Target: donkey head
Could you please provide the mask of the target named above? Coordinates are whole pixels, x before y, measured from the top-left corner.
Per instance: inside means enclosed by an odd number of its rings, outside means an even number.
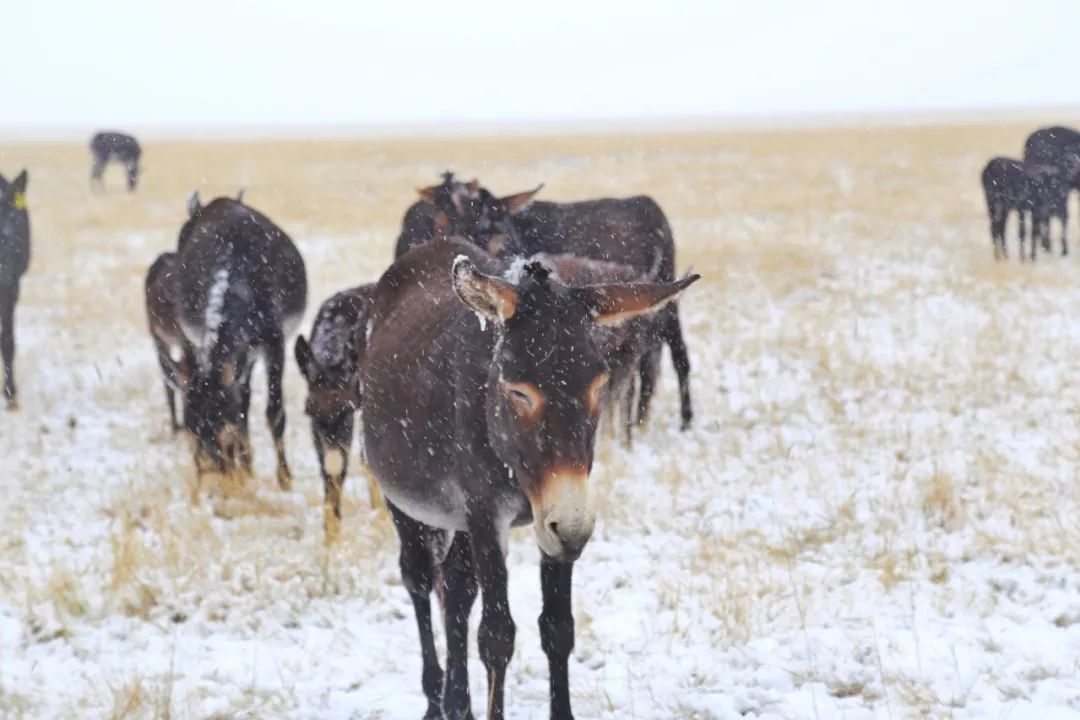
[[[28,183],[28,173],[24,168],[13,181],[8,181],[0,174],[0,206],[5,210],[26,210],[27,206],[26,192]]]
[[[418,191],[422,199],[436,207],[436,227],[444,234],[462,236],[496,256],[520,255],[524,252],[513,224],[513,216],[525,209],[544,185],[539,186],[533,190],[501,198],[496,197],[475,179],[465,184],[455,179],[449,171],[443,175],[443,184],[423,188]]]
[[[245,410],[241,395],[249,380],[247,363],[241,359],[234,358],[221,363],[197,363],[184,388],[184,427],[195,440],[195,461],[197,471],[201,474],[210,472],[227,473],[250,470],[250,449],[246,432]]]
[[[700,276],[694,275],[673,283],[624,283],[571,288],[550,279],[548,269],[538,262],[525,265],[519,284],[478,272],[472,262],[460,255],[453,264],[453,286],[462,302],[495,325],[497,339],[486,388],[487,430],[491,446],[517,479],[530,504],[539,547],[548,557],[569,562],[578,556],[591,535],[595,518],[589,499],[588,476],[592,465],[595,434],[603,392],[608,380],[608,368],[591,332],[596,325],[617,324],[655,311],[669,303]]]
[[[465,235],[490,253],[497,256],[518,256],[524,254],[525,250],[513,221],[515,215],[527,208],[543,185],[532,190],[501,198],[495,196],[485,188],[479,187],[468,200],[460,224]]]
[[[295,356],[302,375],[307,383],[308,391],[305,410],[311,419],[313,436],[324,474],[340,483],[343,479],[348,451],[352,437],[355,412],[360,408],[361,394],[357,373],[350,363],[343,362],[331,364],[320,360],[304,336],[299,335],[295,345]],[[356,353],[351,347],[345,352]]]

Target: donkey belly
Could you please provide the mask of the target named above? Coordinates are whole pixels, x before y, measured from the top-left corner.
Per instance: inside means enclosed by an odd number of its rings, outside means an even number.
[[[410,517],[432,527],[454,531],[467,531],[467,526],[464,508],[464,497],[448,482],[437,483],[438,490],[434,490],[426,484],[424,488],[394,483],[385,483],[376,475],[382,492],[390,502]]]

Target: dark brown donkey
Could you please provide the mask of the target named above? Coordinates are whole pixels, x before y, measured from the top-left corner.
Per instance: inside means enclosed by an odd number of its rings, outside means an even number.
[[[620,284],[570,288],[552,280],[545,265],[527,264],[516,282],[498,277],[504,264],[469,242],[439,239],[404,254],[381,278],[377,287],[363,374],[364,393],[363,428],[367,460],[389,505],[401,542],[400,567],[417,616],[423,664],[422,685],[428,704],[426,718],[471,718],[467,665],[468,616],[479,586],[484,595],[478,647],[489,678],[488,718],[503,718],[504,675],[513,650],[515,627],[508,605],[505,553],[510,526],[532,523],[541,553],[543,609],[539,622],[543,648],[549,659],[551,718],[571,719],[567,662],[575,640],[570,591],[573,565],[590,537],[595,522],[587,488],[602,394],[609,371],[593,338],[594,326],[622,322],[661,309],[698,277],[671,283]],[[444,592],[448,666],[445,681],[434,650],[429,595],[437,574]]]
[[[8,410],[14,410],[18,408],[14,363],[15,343],[15,309],[19,296],[21,278],[28,269],[30,258],[30,224],[26,198],[28,178],[27,170],[23,170],[13,181],[9,182],[0,174],[0,352],[4,365],[4,395]]]
[[[134,191],[138,183],[140,168],[141,147],[135,138],[127,134],[114,131],[103,131],[97,133],[92,137],[90,145],[93,163],[91,177],[92,186],[101,187],[103,183],[103,174],[108,163],[112,160],[116,161],[124,165],[127,176],[127,183],[129,191]]]
[[[269,399],[266,414],[277,452],[277,477],[282,489],[292,485],[282,440],[286,421],[282,393],[286,337],[295,330],[305,310],[307,286],[303,259],[289,237],[263,214],[235,200],[219,197],[203,207],[195,203],[179,238],[177,311],[180,325],[195,350],[195,362],[184,392],[184,424],[196,440],[195,461],[198,478],[215,473],[231,474],[250,469],[251,457],[248,433],[251,371],[256,358],[262,354],[267,370]],[[175,378],[183,375],[174,362],[171,372]]]
[[[166,397],[172,431],[176,433],[180,430],[175,407],[175,392],[184,386],[194,365],[194,349],[184,334],[179,322],[178,309],[179,288],[177,282],[178,252],[167,252],[161,254],[150,266],[144,284],[144,291],[149,329],[159,363],[163,372]],[[189,196],[188,205],[189,217],[182,227],[178,239],[178,250],[190,235],[190,229],[203,209],[196,191]],[[236,202],[242,202],[244,193],[242,189],[237,195]],[[172,359],[174,355],[180,355],[178,360]]]
[[[324,529],[328,540],[336,536],[341,517],[341,493],[348,466],[348,457],[354,433],[354,420],[361,403],[361,387],[360,368],[366,344],[366,329],[375,289],[375,284],[367,284],[336,293],[322,304],[313,323],[310,344],[303,335],[298,336],[295,345],[295,355],[300,370],[308,385],[308,395],[304,409],[311,419],[313,439],[324,483],[325,501]]]

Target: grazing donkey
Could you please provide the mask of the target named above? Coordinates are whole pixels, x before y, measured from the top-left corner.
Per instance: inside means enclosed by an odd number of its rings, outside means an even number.
[[[26,198],[28,174],[25,168],[13,181],[9,182],[0,174],[0,351],[4,365],[4,395],[8,410],[16,410],[18,406],[14,364],[15,342],[15,309],[19,296],[20,282],[29,265],[30,257],[30,224]]]
[[[1063,253],[1067,255],[1067,200],[1071,190],[1080,189],[1080,132],[1067,127],[1055,126],[1036,130],[1025,140],[1024,161],[1029,170],[1043,176],[1042,196],[1046,204],[1045,214],[1047,225],[1041,232],[1036,221],[1036,233],[1044,249],[1050,251],[1049,217],[1057,217],[1061,220]]]
[[[250,471],[251,457],[248,429],[251,371],[257,355],[261,354],[267,367],[269,399],[266,414],[277,452],[277,478],[282,489],[291,487],[291,474],[287,465],[283,437],[286,420],[282,395],[282,377],[285,361],[285,339],[298,325],[306,305],[307,282],[303,260],[290,238],[267,217],[246,205],[227,198],[217,198],[204,207],[196,199],[189,206],[191,216],[179,236],[177,310],[180,326],[195,351],[195,361],[184,391],[184,424],[196,440],[195,461],[199,484],[205,474]],[[171,362],[172,377],[183,376],[175,362]]]
[[[295,355],[300,371],[309,386],[305,409],[311,419],[313,439],[324,483],[325,501],[325,516],[324,527],[328,540],[336,536],[341,517],[341,493],[348,465],[348,456],[353,437],[354,419],[361,402],[360,367],[364,357],[367,323],[375,289],[375,284],[366,284],[337,293],[324,302],[317,313],[311,332],[310,344],[303,335],[298,336],[295,345]]]
[[[657,281],[672,282],[675,277],[675,245],[670,225],[658,204],[648,196],[600,199],[570,203],[533,201],[542,186],[533,190],[515,194],[499,200],[467,204],[466,210],[483,215],[458,222],[465,229],[483,226],[491,229],[491,234],[514,254],[529,255],[541,252],[575,255],[607,262],[624,264],[636,268],[642,277],[654,276]],[[646,422],[654,389],[661,346],[668,344],[680,385],[682,429],[689,428],[693,415],[689,380],[690,362],[676,303],[671,303],[660,312],[653,321],[659,329],[654,346],[641,358],[637,422]]]
[[[1019,256],[1022,263],[1024,259],[1024,243],[1028,234],[1026,219],[1034,212],[1035,192],[1034,178],[1030,176],[1022,162],[1008,157],[995,157],[988,162],[981,173],[981,180],[987,204],[995,259],[1007,259],[1008,255],[1005,234],[1008,215],[1013,211],[1017,212],[1019,221]],[[1033,240],[1032,248],[1033,258],[1035,249]]]
[[[141,148],[135,138],[127,134],[113,131],[103,131],[94,135],[91,141],[90,146],[93,161],[91,179],[92,184],[100,188],[103,184],[103,173],[109,161],[114,160],[124,165],[127,173],[127,183],[129,191],[135,191],[138,182],[140,167]]]
[[[526,264],[517,282],[497,277],[504,264],[470,242],[439,238],[406,254],[385,272],[377,286],[362,377],[364,390],[363,431],[368,463],[386,499],[401,542],[400,567],[416,613],[422,651],[422,687],[428,703],[426,718],[471,718],[467,664],[468,616],[480,585],[483,605],[479,635],[480,656],[488,671],[488,718],[503,718],[505,672],[513,650],[515,627],[508,605],[506,555],[509,527],[532,522],[541,554],[543,610],[539,620],[542,646],[549,659],[551,718],[571,719],[567,661],[575,641],[570,592],[573,565],[591,536],[594,520],[588,497],[596,427],[608,369],[591,333],[596,325],[616,324],[660,309],[699,277],[668,283],[615,284],[573,288],[557,283],[541,263]],[[447,644],[447,672],[444,681],[432,637],[430,595],[436,575],[443,590]]]
[[[189,377],[194,364],[194,348],[184,334],[177,315],[178,299],[177,275],[178,271],[178,256],[176,252],[167,252],[161,254],[150,266],[145,280],[144,291],[149,329],[164,379],[164,385],[172,432],[177,433],[181,427],[177,419],[175,400],[175,391],[183,387]],[[172,360],[174,351],[179,352],[179,361]]]

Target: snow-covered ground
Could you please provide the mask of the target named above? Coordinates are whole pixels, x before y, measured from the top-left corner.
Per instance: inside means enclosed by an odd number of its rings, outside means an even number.
[[[1052,259],[1036,267],[994,266],[973,180],[980,154],[963,150],[932,165],[942,200],[917,212],[901,176],[916,151],[818,158],[798,144],[759,155],[752,140],[602,155],[598,161],[569,148],[515,169],[523,177],[541,167],[548,181],[623,168],[629,183],[659,172],[650,162],[667,161],[664,193],[685,263],[706,277],[687,294],[682,309],[694,366],[695,425],[678,432],[674,376],[667,361],[653,423],[629,451],[605,440],[594,473],[601,518],[574,576],[577,636],[570,681],[578,719],[960,717],[1060,718],[1080,716],[1080,487],[1080,323],[1075,261]],[[150,224],[119,228],[104,210],[65,226],[44,217],[18,323],[22,411],[0,415],[0,718],[419,718],[424,710],[415,622],[397,571],[397,540],[386,518],[369,507],[361,475],[350,474],[341,542],[323,546],[321,490],[302,406],[302,383],[290,359],[287,381],[288,451],[297,480],[292,494],[275,488],[261,371],[256,377],[253,430],[259,488],[248,496],[192,506],[188,498],[189,451],[166,431],[164,393],[142,319],[140,271],[173,240],[183,196],[155,207]],[[536,543],[527,528],[510,542],[510,597],[519,632],[506,690],[510,719],[546,719],[547,672],[536,625],[540,599]],[[394,239],[391,225],[327,235],[298,214],[291,225],[315,282],[308,317],[331,290],[375,277]],[[474,645],[470,667],[476,716],[482,717],[486,681]],[[781,181],[798,204],[769,191]],[[800,180],[784,179],[792,168],[810,168]]]

